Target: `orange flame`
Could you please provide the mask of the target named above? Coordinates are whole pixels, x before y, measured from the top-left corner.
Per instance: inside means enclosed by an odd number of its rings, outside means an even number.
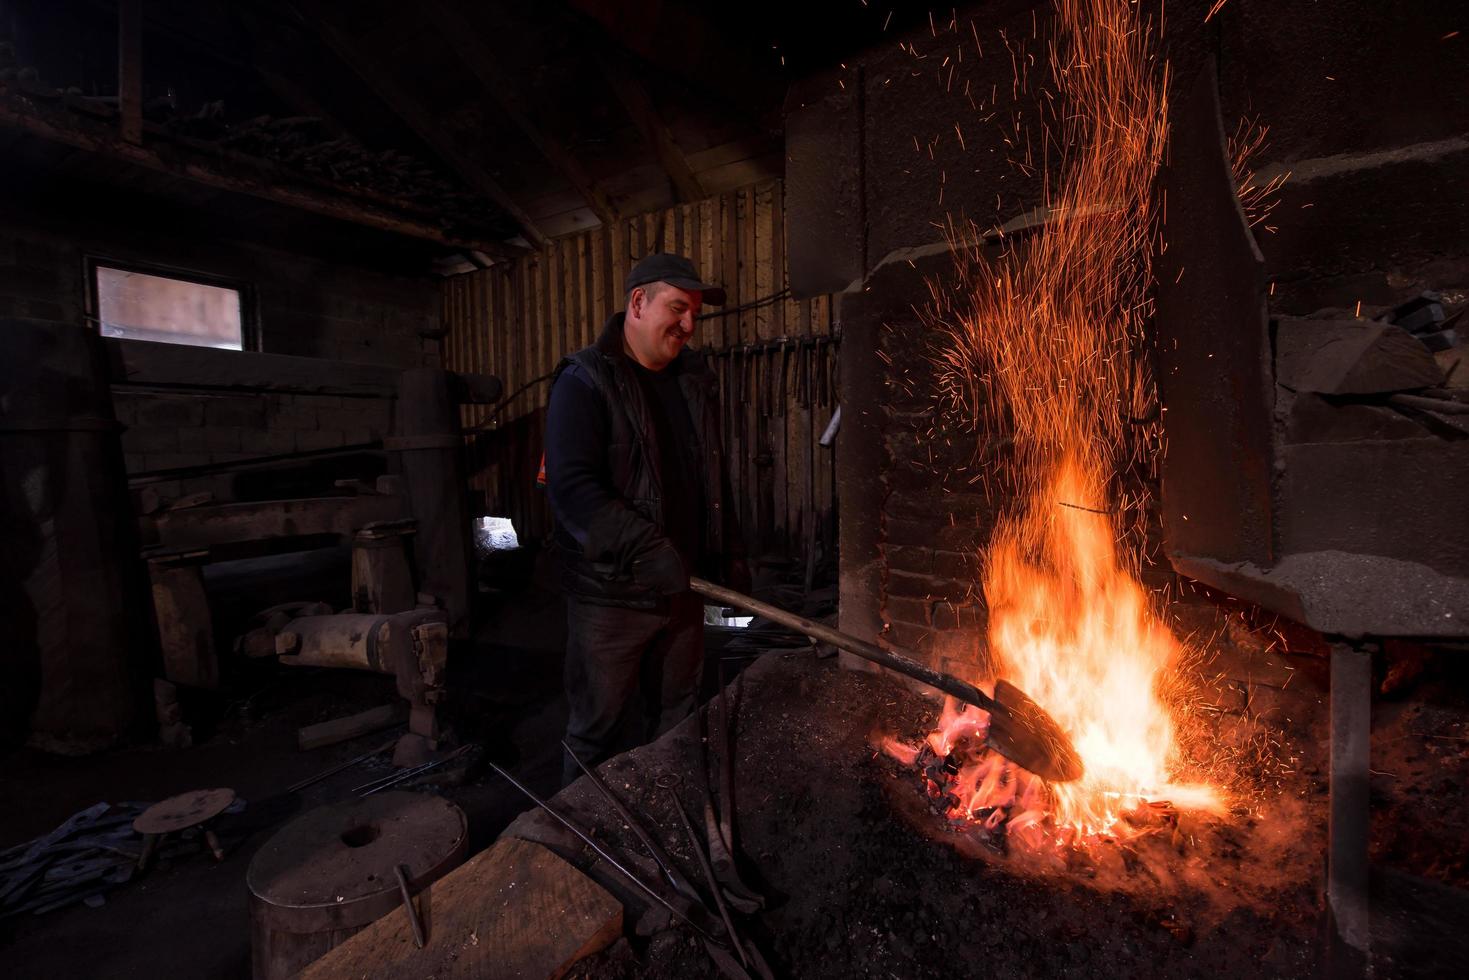
[[[949,813],[994,824],[1008,819],[1010,832],[1038,827],[1047,812],[1060,840],[1113,832],[1122,816],[1146,800],[1167,798],[1180,808],[1222,809],[1218,790],[1174,782],[1182,761],[1177,732],[1178,691],[1170,690],[1185,654],[1138,577],[1149,501],[1144,491],[1125,492],[1131,467],[1151,465],[1160,443],[1154,387],[1141,354],[1151,279],[1150,257],[1157,226],[1152,184],[1165,145],[1167,68],[1155,54],[1156,33],[1135,4],[1114,0],[1057,0],[1058,40],[1048,46],[1055,92],[1043,145],[1059,148],[1059,163],[1045,172],[1045,219],[1035,234],[993,258],[973,225],[952,230],[963,290],[959,296],[938,296],[946,308],[933,312],[950,333],[941,358],[944,387],[993,428],[1013,432],[1013,451],[1004,474],[1013,496],[987,547],[983,585],[989,612],[989,648],[997,675],[1007,677],[1049,711],[1072,737],[1087,770],[1080,782],[1047,786],[990,752],[966,759],[946,790],[959,800]],[[928,745],[941,757],[988,722],[982,712],[947,709]]]

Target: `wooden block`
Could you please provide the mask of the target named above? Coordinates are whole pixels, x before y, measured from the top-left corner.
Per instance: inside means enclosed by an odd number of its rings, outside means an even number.
[[[552,852],[536,843],[505,837],[433,885],[428,892],[416,899],[428,938],[425,948],[417,949],[405,910],[401,906],[311,964],[300,975],[301,980],[406,980],[433,976],[437,980],[482,980],[560,978],[576,961],[611,944],[622,932],[622,907],[610,894]]]
[[[380,706],[352,715],[304,727],[298,730],[298,745],[301,750],[308,750],[341,742],[391,726],[401,721],[407,714],[406,702],[400,702]]]
[[[170,681],[209,689],[217,688],[219,683],[219,666],[213,639],[212,616],[199,565],[171,566],[163,562],[153,561],[148,564],[166,678]]]

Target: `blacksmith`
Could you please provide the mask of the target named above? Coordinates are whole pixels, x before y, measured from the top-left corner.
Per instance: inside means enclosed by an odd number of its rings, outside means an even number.
[[[703,281],[688,258],[660,252],[638,262],[625,279],[625,310],[610,317],[596,342],[562,360],[552,385],[547,420],[545,468],[570,624],[564,677],[570,708],[566,742],[589,766],[664,732],[692,713],[703,669],[703,603],[688,587],[691,574],[724,579],[735,589],[749,590],[740,539],[723,467],[716,377],[696,350],[687,348],[703,304],[723,305],[725,290]],[[579,773],[573,760],[566,758],[563,772],[567,783]]]

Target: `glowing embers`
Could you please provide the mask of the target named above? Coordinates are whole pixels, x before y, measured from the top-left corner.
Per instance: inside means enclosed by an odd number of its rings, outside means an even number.
[[[948,828],[1000,854],[1008,853],[1012,841],[1024,850],[1056,849],[1085,852],[1092,844],[1126,842],[1161,833],[1176,847],[1181,847],[1180,810],[1171,799],[1149,799],[1141,794],[1107,793],[1106,821],[1101,825],[1090,826],[1060,821],[1065,784],[1050,784],[1004,757],[987,744],[989,718],[984,711],[947,698],[938,727],[917,746],[889,736],[880,740],[880,750],[916,775],[934,813],[946,817]],[[1218,816],[1224,812],[1220,795],[1208,787],[1175,786],[1187,807]],[[1066,855],[1067,868],[1086,868],[1089,861],[1082,852]]]

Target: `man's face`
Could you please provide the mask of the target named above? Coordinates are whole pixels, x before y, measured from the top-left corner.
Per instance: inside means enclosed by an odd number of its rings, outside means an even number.
[[[691,338],[702,304],[701,293],[688,291],[661,282],[649,293],[646,287],[636,287],[630,296],[625,319],[624,334],[629,352],[644,367],[655,371],[662,370],[676,359],[687,341]]]

